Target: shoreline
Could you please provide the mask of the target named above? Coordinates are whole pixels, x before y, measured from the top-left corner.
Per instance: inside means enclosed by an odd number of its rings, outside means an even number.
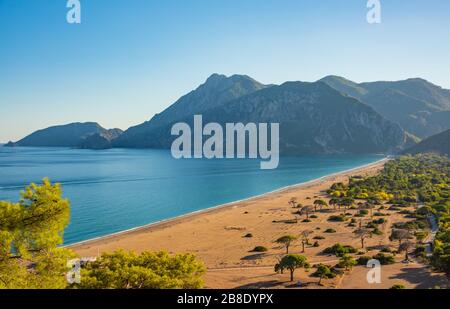
[[[136,227],[102,236],[96,237],[78,242],[61,246],[63,248],[68,248],[79,247],[87,245],[92,245],[96,243],[111,240],[141,232],[148,232],[155,231],[159,229],[163,229],[168,226],[181,223],[187,220],[225,210],[237,207],[241,203],[256,201],[259,199],[263,199],[268,196],[282,193],[286,193],[292,190],[304,188],[326,181],[333,177],[342,176],[346,174],[360,171],[383,164],[392,159],[388,156],[382,159],[360,166],[326,175],[315,179],[287,186],[257,195],[246,198],[223,204],[218,205],[188,213]]]

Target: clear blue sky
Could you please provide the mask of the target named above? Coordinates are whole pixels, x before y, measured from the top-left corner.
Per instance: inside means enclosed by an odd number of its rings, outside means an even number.
[[[82,0],[82,25],[69,25],[66,21],[66,0],[0,0],[0,142],[18,139],[35,130],[52,125],[80,121],[96,121],[106,127],[119,127],[124,129],[149,119],[186,93],[195,88],[214,72],[226,74],[247,74],[264,83],[280,83],[287,80],[313,81],[330,74],[340,75],[356,81],[395,80],[411,77],[421,77],[446,88],[450,88],[450,0],[382,0],[382,24],[373,26],[366,22],[366,0],[145,0]]]

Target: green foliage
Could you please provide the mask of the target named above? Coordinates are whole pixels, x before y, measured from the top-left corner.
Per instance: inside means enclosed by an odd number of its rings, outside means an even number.
[[[357,260],[357,265],[359,265],[366,266],[369,261],[373,259],[372,258],[368,256],[360,256]]]
[[[263,246],[257,246],[251,251],[256,252],[266,252],[269,250],[265,247]]]
[[[338,267],[343,268],[346,270],[348,270],[350,269],[357,264],[356,260],[354,258],[347,254],[344,254],[339,261],[338,266]]]
[[[281,237],[274,241],[276,242],[276,243],[284,245],[286,249],[286,254],[290,253],[289,252],[289,248],[293,241],[294,241],[299,238],[298,237],[291,235],[286,235]]]
[[[76,256],[69,250],[56,247],[63,243],[63,232],[69,221],[70,214],[69,201],[62,198],[62,192],[59,184],[53,185],[48,179],[44,179],[42,185],[32,184],[25,188],[18,203],[13,203],[5,201],[0,201],[0,288],[66,288],[66,281],[65,274],[69,269],[66,263]]]
[[[377,255],[373,256],[373,259],[375,259],[379,261],[381,265],[387,265],[394,264],[395,262],[395,260],[393,256],[391,255],[386,255],[382,253],[378,253]]]
[[[309,268],[310,266],[306,257],[302,255],[294,254],[288,254],[283,257],[278,264],[275,265],[275,272],[282,271],[287,268],[290,272],[290,280],[292,281],[294,280],[293,276],[296,269],[301,268]]]
[[[323,251],[323,253],[328,254],[333,254],[339,257],[341,257],[347,254],[354,253],[358,252],[357,251],[354,247],[346,245],[343,245],[339,243],[327,248]]]
[[[342,215],[333,215],[328,218],[328,221],[333,222],[344,222],[348,220],[348,218],[346,216]]]
[[[324,278],[329,279],[335,278],[336,276],[336,275],[331,269],[329,266],[323,264],[319,264],[317,267],[317,270],[311,275],[314,277],[320,278],[319,283],[320,284],[322,279]]]
[[[325,230],[324,233],[336,233],[336,230],[331,228],[329,228]]]
[[[94,262],[88,263],[81,271],[81,283],[73,286],[77,288],[92,289],[171,289],[175,288],[182,289],[192,289],[201,288],[203,284],[202,276],[205,272],[205,267],[202,262],[198,261],[194,254],[186,254],[170,255],[166,252],[144,252],[138,255],[132,252],[118,251],[113,253],[105,253]]]

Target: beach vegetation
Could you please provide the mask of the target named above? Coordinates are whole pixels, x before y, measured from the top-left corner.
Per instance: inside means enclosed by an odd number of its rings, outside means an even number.
[[[275,265],[275,271],[278,272],[285,270],[285,269],[289,270],[290,274],[290,281],[293,282],[294,280],[294,273],[296,269],[303,268],[307,268],[311,267],[306,257],[302,255],[294,254],[287,254],[281,259],[279,263]]]
[[[203,287],[203,281],[202,277],[206,270],[204,264],[198,260],[194,254],[183,254],[171,255],[165,251],[155,252],[147,252],[145,251],[140,254],[120,250],[112,253],[103,253],[96,261],[88,263],[81,269],[81,282],[72,287],[87,289],[197,289]]]
[[[297,237],[293,235],[286,235],[281,237],[274,241],[277,243],[283,245],[286,249],[286,254],[289,254],[289,249],[291,245],[298,237]]]

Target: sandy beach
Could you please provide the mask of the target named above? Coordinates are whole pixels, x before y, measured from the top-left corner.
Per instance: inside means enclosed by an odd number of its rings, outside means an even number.
[[[305,230],[314,231],[311,237],[319,235],[326,238],[319,241],[320,247],[308,247],[304,253],[312,263],[325,263],[331,265],[337,264],[337,257],[324,255],[320,252],[325,248],[339,242],[359,248],[359,239],[355,237],[352,230],[343,223],[328,222],[327,218],[332,214],[333,210],[316,213],[317,217],[309,223],[298,222],[294,224],[288,220],[295,219],[294,210],[288,203],[293,196],[304,205],[311,205],[316,198],[326,199],[324,192],[335,182],[347,182],[349,176],[359,175],[364,176],[374,175],[382,169],[386,160],[342,173],[332,175],[307,183],[294,186],[254,198],[222,206],[124,232],[69,246],[83,257],[97,256],[103,252],[110,252],[118,249],[131,250],[139,252],[147,250],[166,250],[172,253],[194,253],[206,264],[205,287],[210,288],[236,288],[240,287],[253,288],[283,288],[289,285],[288,276],[274,273],[273,266],[286,250],[273,242],[276,238],[287,234],[298,235]],[[433,274],[426,266],[416,263],[407,264],[397,263],[389,267],[382,285],[368,287],[365,277],[364,268],[360,267],[340,278],[327,281],[324,287],[343,288],[384,288],[400,283],[410,288],[421,287],[432,287],[446,279],[439,275]],[[367,239],[367,246],[373,250],[388,242],[390,223],[407,220],[397,213],[391,213],[388,218],[388,223],[383,226],[384,235]],[[316,279],[300,271],[296,275],[297,279],[310,284],[314,288]],[[269,250],[264,253],[251,252],[255,246],[265,246]],[[300,253],[301,247],[298,240],[291,249],[291,253]],[[323,233],[328,228],[336,229],[336,233],[330,234]],[[419,284],[413,279],[419,274],[423,280]],[[254,237],[243,237],[250,232]]]

